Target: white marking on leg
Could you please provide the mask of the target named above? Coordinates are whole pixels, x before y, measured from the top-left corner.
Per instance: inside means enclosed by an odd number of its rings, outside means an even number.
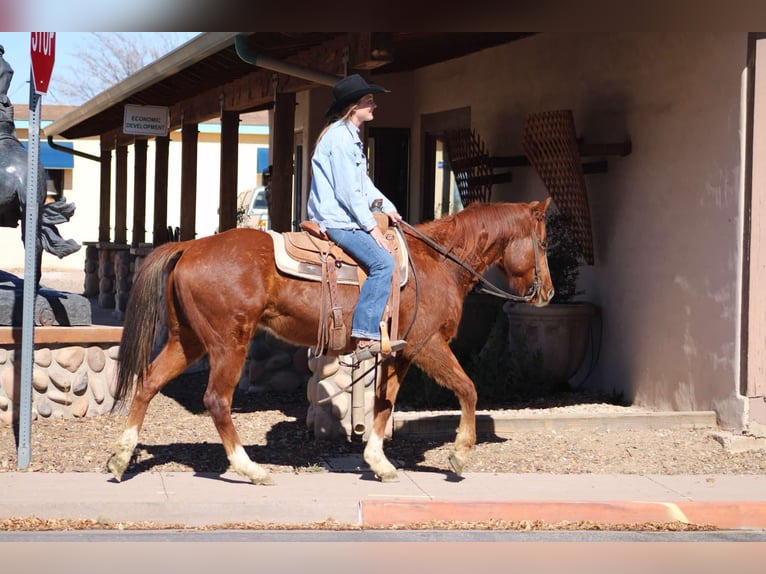
[[[116,445],[117,450],[122,453],[127,454],[129,459],[138,442],[138,434],[137,427],[133,426],[125,429],[122,434]]]
[[[138,434],[137,427],[133,426],[125,429],[115,445],[115,451],[108,461],[107,466],[119,481],[127,468],[134,450],[138,442]]]
[[[250,459],[242,445],[237,445],[232,453],[228,457],[233,470],[239,474],[246,477],[256,484],[271,484],[272,482],[268,471],[264,468]]]
[[[395,468],[387,458],[383,451],[383,438],[377,435],[374,429],[370,434],[364,452],[364,459],[367,463],[372,471],[383,481],[394,481],[398,479],[398,474]]]

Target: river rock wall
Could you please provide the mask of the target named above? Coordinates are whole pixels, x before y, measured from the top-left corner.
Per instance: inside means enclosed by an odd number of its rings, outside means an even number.
[[[72,345],[40,348],[34,351],[32,379],[32,420],[39,418],[78,418],[109,413],[114,405],[115,379],[114,375],[119,347],[115,345],[97,345],[81,346]],[[20,348],[0,348],[0,423],[10,424],[16,415],[21,400],[21,366],[17,359],[21,353]]]

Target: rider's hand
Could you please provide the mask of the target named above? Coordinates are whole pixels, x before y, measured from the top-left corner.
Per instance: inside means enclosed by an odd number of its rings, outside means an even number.
[[[397,211],[387,212],[386,214],[389,218],[392,224],[394,225],[398,225],[398,223],[403,220],[401,216]]]

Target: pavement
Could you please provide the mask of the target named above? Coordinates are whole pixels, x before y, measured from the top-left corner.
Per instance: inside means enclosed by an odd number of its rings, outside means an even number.
[[[489,521],[543,521],[549,523],[588,521],[606,525],[679,522],[723,529],[763,530],[766,526],[766,475],[575,475],[466,473],[461,479],[449,473],[400,471],[400,482],[381,483],[366,469],[354,472],[319,471],[298,474],[274,473],[275,486],[255,486],[234,473],[206,474],[187,472],[148,472],[127,476],[119,483],[105,473],[47,473],[23,471],[0,473],[0,492],[6,493],[0,505],[0,518],[89,519],[105,523],[146,522],[195,528],[217,526],[241,528],[242,523],[287,527],[332,528],[332,524],[366,528],[400,528],[432,521],[482,522]]]

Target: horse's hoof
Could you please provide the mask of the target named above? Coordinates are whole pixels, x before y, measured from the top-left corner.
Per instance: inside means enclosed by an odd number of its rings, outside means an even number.
[[[399,474],[395,471],[391,471],[387,472],[376,474],[381,482],[386,483],[399,482]]]
[[[457,476],[461,476],[464,468],[465,463],[456,453],[452,453],[449,457],[449,462],[450,466],[453,471]]]
[[[255,478],[251,479],[253,484],[261,486],[272,486],[276,484],[276,483],[270,475]]]
[[[120,482],[124,473],[126,466],[118,463],[116,454],[112,454],[109,458],[107,462],[107,467],[117,481]]]

